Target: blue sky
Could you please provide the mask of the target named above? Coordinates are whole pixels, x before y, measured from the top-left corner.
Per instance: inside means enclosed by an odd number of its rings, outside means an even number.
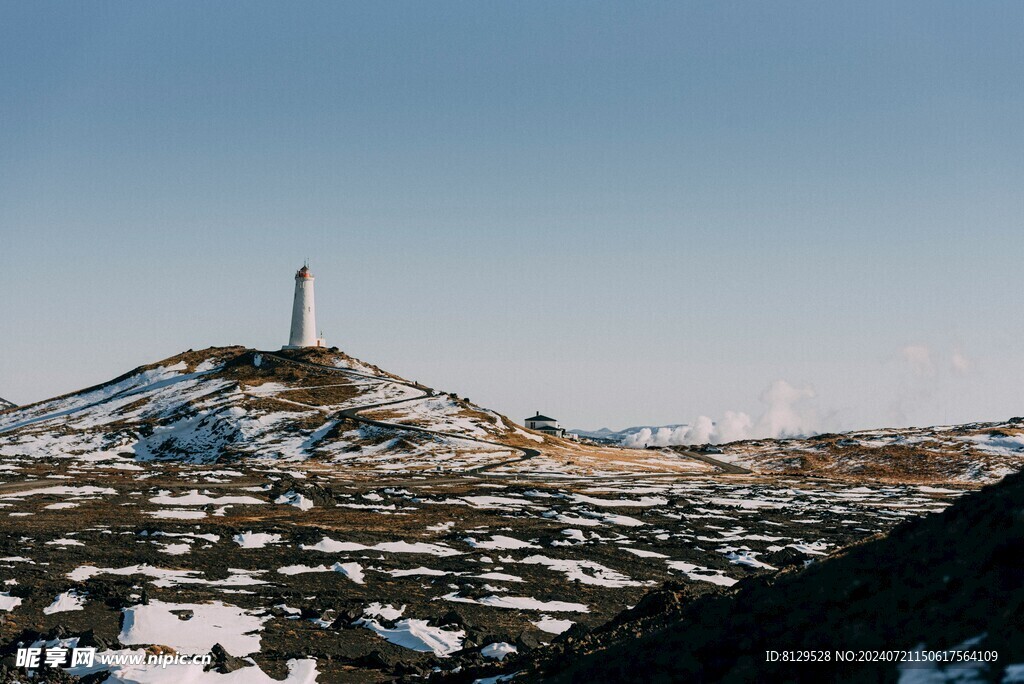
[[[269,349],[286,342],[293,272],[307,256],[317,277],[319,319],[329,342],[372,362],[520,418],[538,409],[573,427],[683,422],[732,410],[758,415],[766,388],[780,380],[810,392],[800,405],[822,430],[1000,418],[1023,414],[1024,324],[1018,310],[1024,242],[1024,41],[1024,4],[1016,2],[300,3],[5,2],[0,2],[0,247],[1,395],[21,404],[91,384],[185,349],[237,343]]]

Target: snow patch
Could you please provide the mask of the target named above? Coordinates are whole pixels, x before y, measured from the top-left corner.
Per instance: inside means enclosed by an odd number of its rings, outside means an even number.
[[[42,612],[47,615],[62,612],[77,611],[84,610],[84,602],[85,596],[74,590],[70,590],[58,595],[53,602],[48,607],[44,608]]]
[[[220,643],[228,653],[241,657],[260,651],[260,633],[264,623],[269,617],[255,615],[239,607],[216,601],[208,604],[188,603],[167,603],[153,599],[147,605],[139,605],[124,609],[122,629],[117,639],[124,645],[158,644],[170,646],[179,651],[201,653],[208,652],[214,644]]]
[[[461,649],[465,634],[465,630],[446,630],[429,625],[427,621],[411,618],[396,623],[393,628],[384,627],[376,619],[360,619],[355,623],[371,630],[391,643],[402,647],[421,652],[431,652],[440,657],[446,657],[450,654]]]

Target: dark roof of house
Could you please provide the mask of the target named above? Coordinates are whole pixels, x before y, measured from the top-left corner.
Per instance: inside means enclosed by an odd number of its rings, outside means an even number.
[[[530,421],[554,421],[556,419],[541,415],[539,411],[535,416],[529,417],[525,420]]]

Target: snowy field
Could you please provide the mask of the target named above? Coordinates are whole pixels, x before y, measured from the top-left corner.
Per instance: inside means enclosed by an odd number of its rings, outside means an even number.
[[[245,679],[212,670],[187,681],[376,681],[400,671],[445,670],[482,659],[514,657],[551,640],[577,624],[588,628],[603,623],[666,581],[689,583],[696,593],[726,590],[745,578],[815,561],[839,547],[886,530],[906,518],[943,510],[961,492],[957,487],[875,486],[781,478],[640,478],[612,483],[598,478],[518,483],[503,476],[397,476],[392,480],[347,475],[343,470],[237,465],[221,468],[151,462],[143,473],[97,464],[68,466],[59,477],[9,476],[0,486],[0,522],[7,521],[0,552],[0,607],[7,619],[0,627],[3,643],[98,644],[101,654],[126,654],[157,646],[183,653],[210,653],[216,643],[246,671]],[[171,682],[143,666],[110,666],[111,682]]]

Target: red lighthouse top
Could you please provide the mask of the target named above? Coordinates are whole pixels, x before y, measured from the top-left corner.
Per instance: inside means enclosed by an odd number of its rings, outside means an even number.
[[[313,279],[313,276],[307,265],[305,265],[296,272],[296,279]]]

